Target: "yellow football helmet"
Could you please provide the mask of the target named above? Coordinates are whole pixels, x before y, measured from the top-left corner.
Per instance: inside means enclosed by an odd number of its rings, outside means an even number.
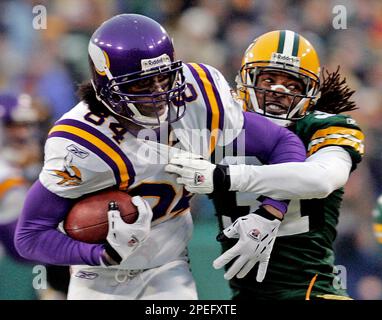
[[[268,117],[282,120],[279,124],[287,125],[292,120],[297,120],[303,118],[311,105],[314,104],[318,97],[320,83],[319,79],[320,75],[320,63],[316,51],[309,41],[297,33],[289,30],[278,30],[263,34],[252,42],[245,52],[240,71],[236,79],[239,97],[243,99],[246,110],[257,112]],[[273,90],[275,86],[270,86],[270,89],[259,88],[257,83],[258,77],[262,72],[280,72],[287,73],[289,77],[296,78],[302,81],[302,86],[303,92],[300,94],[292,93],[287,89],[282,94],[288,95],[291,101],[290,105],[283,114],[273,114],[267,110],[266,94],[280,94],[280,91]],[[262,98],[258,100],[260,92],[262,94]]]

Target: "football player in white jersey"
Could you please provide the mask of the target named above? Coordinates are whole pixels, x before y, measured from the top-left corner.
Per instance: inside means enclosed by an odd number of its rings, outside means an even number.
[[[255,114],[243,115],[241,105],[232,95],[228,84],[220,72],[212,67],[195,63],[185,64],[175,59],[172,41],[162,26],[150,18],[134,14],[122,14],[107,20],[92,35],[88,49],[92,80],[80,88],[82,101],[57,121],[49,133],[45,148],[45,163],[38,179],[30,190],[17,227],[15,241],[17,249],[22,256],[45,263],[72,266],[68,299],[197,299],[196,288],[188,264],[187,245],[191,237],[193,224],[189,208],[190,194],[176,180],[176,176],[163,170],[169,159],[181,150],[210,159],[216,158],[221,150],[230,145],[236,153],[244,143],[246,153],[260,158],[266,163],[305,161],[305,152],[301,141],[292,133]],[[135,224],[125,224],[114,210],[109,216],[109,232],[105,244],[89,244],[72,239],[57,229],[78,197],[107,188],[117,188],[129,193],[138,209],[139,217]],[[287,208],[286,202],[265,198],[262,203],[264,212],[279,222]],[[247,137],[246,127],[256,131],[257,138]]]

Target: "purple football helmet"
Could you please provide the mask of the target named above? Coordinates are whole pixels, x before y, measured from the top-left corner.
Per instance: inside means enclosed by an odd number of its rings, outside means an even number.
[[[153,128],[158,126],[163,122],[175,122],[184,115],[185,107],[183,100],[183,94],[186,86],[182,68],[182,62],[174,60],[174,48],[170,37],[161,25],[148,17],[136,14],[120,14],[106,21],[96,30],[92,36],[88,47],[90,66],[92,74],[92,83],[98,99],[112,112],[141,126]]]

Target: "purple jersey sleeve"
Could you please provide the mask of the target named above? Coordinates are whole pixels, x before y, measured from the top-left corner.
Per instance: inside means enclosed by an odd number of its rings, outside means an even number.
[[[306,158],[306,150],[302,142],[299,137],[286,128],[279,126],[275,124],[265,117],[252,112],[244,112],[244,128],[243,133],[245,136],[245,156],[256,156],[263,164],[270,164],[290,162],[303,162]]]
[[[290,162],[303,162],[306,158],[306,150],[302,142],[299,137],[286,128],[279,126],[275,124],[265,117],[252,112],[244,112],[244,122],[243,133],[245,140],[245,156],[255,156],[264,164],[272,164]],[[279,210],[284,214],[287,210],[288,201],[278,201],[265,197],[261,204],[267,204],[271,205]],[[240,136],[237,140],[240,141]]]
[[[60,197],[49,191],[37,180],[28,192],[22,212],[17,224],[15,235],[15,245],[18,252],[24,258],[47,264],[60,265],[75,265],[79,264],[94,265],[99,265],[101,256],[103,249],[103,245],[90,244],[74,240],[57,230],[57,226],[66,216],[73,204],[73,199],[68,199]]]

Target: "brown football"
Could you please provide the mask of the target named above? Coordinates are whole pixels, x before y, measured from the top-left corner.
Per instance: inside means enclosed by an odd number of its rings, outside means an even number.
[[[113,189],[112,190],[108,189],[82,197],[74,205],[66,217],[64,223],[64,229],[68,236],[76,240],[89,243],[102,243],[106,241],[108,230],[108,214],[107,216],[109,202],[113,201],[117,202],[122,219],[127,223],[134,223],[137,219],[138,215],[136,206],[131,201],[131,196],[125,192]]]

